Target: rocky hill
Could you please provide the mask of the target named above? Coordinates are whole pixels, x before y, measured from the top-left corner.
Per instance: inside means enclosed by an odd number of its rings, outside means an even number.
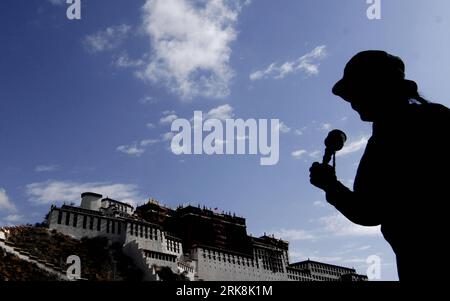
[[[3,243],[5,248],[0,247],[0,280],[21,280],[25,281],[40,280],[61,280],[56,274],[49,273],[46,269],[64,275],[68,266],[66,262],[68,256],[75,255],[81,259],[81,279],[92,281],[140,281],[143,273],[136,267],[131,259],[122,253],[122,249],[120,245],[109,243],[107,239],[101,237],[90,239],[85,238],[78,240],[43,227],[22,226],[8,228],[9,234]],[[6,252],[6,247],[15,252]],[[38,266],[45,266],[45,270]]]

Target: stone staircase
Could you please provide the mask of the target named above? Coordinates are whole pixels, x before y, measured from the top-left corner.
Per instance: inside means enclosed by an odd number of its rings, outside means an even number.
[[[136,242],[132,241],[124,245],[123,250],[126,255],[132,258],[135,264],[144,274],[143,281],[158,281],[160,280],[156,272],[155,267],[148,263],[144,255],[143,251]]]
[[[14,255],[23,260],[35,265],[41,269],[49,273],[57,276],[61,280],[66,281],[71,280],[66,276],[65,272],[62,268],[58,267],[53,264],[32,255],[27,251],[20,248],[16,247],[11,243],[5,239],[0,239],[0,248],[1,248],[8,253]]]

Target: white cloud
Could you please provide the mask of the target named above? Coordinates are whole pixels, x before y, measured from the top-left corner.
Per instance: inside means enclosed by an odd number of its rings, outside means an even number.
[[[170,114],[170,115],[165,116],[160,119],[159,123],[163,125],[167,124],[171,124],[172,122],[178,118],[178,116],[174,114]]]
[[[155,144],[161,141],[157,139],[145,139],[140,142],[140,146],[144,147],[150,145]]]
[[[313,158],[320,158],[320,157],[322,153],[322,151],[316,150],[311,152],[308,154],[308,155]]]
[[[299,149],[299,150],[294,151],[290,154],[296,159],[299,159],[304,157],[306,155],[314,159],[317,159],[321,157],[322,153],[322,151],[316,150],[309,152],[308,151],[303,149]]]
[[[350,243],[335,251],[336,254],[338,255],[342,255],[352,253],[350,254],[359,253],[366,251],[372,248],[372,246],[370,245],[358,245],[354,243]]]
[[[285,134],[290,132],[291,130],[292,129],[287,126],[286,125],[284,122],[280,122],[279,125],[278,129],[280,132]]]
[[[307,231],[300,229],[280,229],[282,230],[271,232],[273,233],[275,237],[279,237],[285,240],[291,241],[306,240],[311,240],[316,238],[313,234]]]
[[[225,121],[226,119],[230,119],[234,117],[233,108],[233,107],[228,104],[224,104],[214,108],[205,113],[202,114],[202,118],[203,120],[208,119],[219,119],[217,120]],[[194,117],[190,119],[193,128],[195,129],[196,125],[195,122],[197,118],[200,119],[199,117],[195,116]],[[220,142],[216,140],[216,143]]]
[[[259,80],[266,78],[281,79],[290,74],[294,74],[300,72],[302,72],[307,75],[319,75],[319,61],[323,60],[326,56],[326,46],[322,45],[317,47],[310,52],[300,57],[296,60],[286,62],[280,65],[273,63],[269,65],[266,69],[256,71],[250,74],[250,80],[254,81]]]
[[[132,156],[136,156],[138,157],[142,155],[145,151],[145,149],[141,147],[138,146],[137,143],[135,143],[131,145],[121,145],[116,148],[116,150],[125,154]]]
[[[294,260],[301,260],[305,259],[305,257],[304,253],[291,250],[290,252],[289,250],[289,256],[291,261]]]
[[[322,125],[321,123],[320,129],[325,131],[331,129],[332,125],[329,123],[323,123]]]
[[[371,249],[371,246],[369,245],[366,245],[359,247],[354,250],[356,251],[363,251]]]
[[[229,64],[232,51],[230,45],[236,38],[237,34],[235,28],[239,13],[242,8],[242,1],[236,0],[232,1],[222,0],[205,1],[187,0],[147,0],[143,8],[145,32],[149,35],[153,52],[152,59],[140,76],[153,82],[164,82],[170,90],[178,94],[184,99],[190,99],[197,96],[212,97],[226,97],[229,93],[229,83],[234,74]]]
[[[320,201],[318,200],[314,202],[313,201],[313,206],[322,208],[326,207],[326,203],[324,201]]]
[[[129,58],[128,54],[124,53],[123,54],[119,56],[113,61],[113,65],[119,68],[137,68],[143,66],[145,63],[145,61],[141,59],[133,59]]]
[[[358,264],[362,264],[367,262],[367,258],[349,258],[351,259],[346,259],[342,260],[343,263]]]
[[[34,183],[26,185],[26,191],[29,201],[38,205],[43,205],[51,203],[72,202],[79,203],[81,193],[90,191],[102,194],[105,197],[110,197],[119,201],[125,202],[136,205],[141,198],[136,185],[117,183],[115,184],[99,182],[87,183],[72,182],[66,181],[48,181],[46,182]]]
[[[38,172],[50,172],[55,171],[59,169],[59,166],[57,165],[39,165],[35,167],[35,171]]]
[[[162,112],[162,115],[170,115],[175,114],[177,113],[173,110],[166,110]]]
[[[144,139],[139,142],[135,142],[129,145],[122,145],[117,147],[116,150],[117,151],[127,154],[127,155],[139,157],[140,156],[144,153],[146,149],[144,149],[150,145],[153,145],[158,143],[162,141],[158,139]]]
[[[66,0],[46,0],[53,5],[57,6],[61,6],[66,3]]]
[[[84,40],[84,44],[90,52],[100,52],[114,49],[120,46],[127,36],[127,35],[132,28],[128,25],[123,24],[121,25],[108,27],[104,30],[99,31],[90,35],[86,36]]]
[[[148,129],[154,129],[156,126],[152,123],[147,123],[146,126]]]
[[[11,215],[6,216],[3,220],[4,220],[9,223],[17,223],[23,220],[24,218],[24,216],[22,215],[13,214]]]
[[[295,159],[299,159],[306,154],[307,154],[307,151],[303,149],[301,149],[299,150],[293,151],[291,154]]]
[[[303,130],[299,129],[296,129],[294,133],[299,136],[303,135]]]
[[[162,135],[162,139],[163,141],[167,141],[171,140],[174,136],[175,134],[172,132],[168,132],[163,134]]]
[[[231,119],[234,116],[233,111],[233,107],[228,104],[224,104],[212,109],[208,112],[204,118],[218,119],[223,121],[227,119]]]
[[[138,100],[138,102],[145,105],[146,104],[153,104],[157,103],[157,100],[153,97],[149,96],[145,96],[147,97],[144,97]]]
[[[362,149],[366,146],[367,143],[369,138],[365,136],[366,137],[362,137],[358,140],[352,142],[344,146],[340,151],[336,153],[336,156],[344,156],[358,151]]]
[[[347,219],[341,214],[334,214],[332,215],[319,218],[318,222],[323,226],[325,231],[335,236],[376,236],[380,235],[380,226],[371,227],[367,227],[358,225],[351,222]]]
[[[10,211],[12,212],[16,211],[16,207],[15,206],[10,200],[8,195],[7,194],[5,189],[1,188],[0,189],[0,210]]]
[[[276,237],[280,237],[284,239],[292,241],[299,240],[318,240],[343,237],[366,237],[381,236],[380,226],[370,227],[366,227],[355,224],[346,219],[342,214],[338,213],[312,220],[317,226],[309,230],[299,229],[283,229],[276,231],[272,231]],[[352,250],[352,252],[366,250],[371,247],[361,247],[361,248]],[[314,202],[314,206],[322,207],[322,202]],[[340,254],[343,254],[342,249]],[[345,253],[351,253],[349,251]]]

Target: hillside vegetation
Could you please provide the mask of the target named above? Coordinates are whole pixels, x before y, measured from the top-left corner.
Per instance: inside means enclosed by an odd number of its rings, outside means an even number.
[[[130,258],[123,254],[121,246],[117,244],[110,244],[107,239],[101,237],[89,239],[85,238],[77,240],[55,231],[50,231],[46,228],[30,227],[17,227],[10,229],[11,233],[7,238],[6,242],[22,254],[27,256],[64,273],[67,269],[66,261],[69,256],[76,255],[81,258],[81,278],[92,281],[140,281],[142,278],[142,272],[135,266]],[[50,275],[29,263],[11,255],[6,255],[3,251],[2,258],[0,261],[0,280],[55,280],[56,276]]]

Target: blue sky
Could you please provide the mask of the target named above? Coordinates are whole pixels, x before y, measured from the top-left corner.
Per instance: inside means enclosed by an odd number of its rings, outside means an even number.
[[[450,61],[447,55],[450,46],[449,1],[399,0],[382,1],[382,20],[369,20],[366,16],[367,3],[361,0],[335,1],[258,0],[248,1],[141,0],[131,1],[82,0],[82,19],[69,21],[66,17],[67,4],[57,0],[6,0],[0,2],[0,193],[0,225],[40,221],[53,203],[78,202],[80,191],[93,190],[117,199],[140,204],[151,196],[170,206],[189,203],[204,205],[247,217],[248,233],[259,236],[265,232],[290,240],[291,261],[309,258],[356,268],[361,274],[367,270],[366,258],[373,254],[380,256],[382,263],[382,279],[397,279],[393,253],[376,228],[357,227],[348,222],[332,207],[325,202],[323,193],[309,184],[308,167],[321,158],[324,138],[330,129],[339,128],[345,131],[349,139],[346,148],[338,159],[338,178],[350,187],[365,144],[371,132],[371,124],[362,123],[349,105],[331,94],[331,87],[340,77],[346,61],[359,50],[382,49],[402,57],[407,65],[407,77],[418,82],[422,94],[429,99],[449,106],[450,87],[447,83]],[[220,118],[278,118],[283,124],[280,135],[280,160],[275,166],[261,166],[257,155],[226,156],[187,155],[177,156],[170,151],[170,121],[177,117],[191,119],[195,110]]]

